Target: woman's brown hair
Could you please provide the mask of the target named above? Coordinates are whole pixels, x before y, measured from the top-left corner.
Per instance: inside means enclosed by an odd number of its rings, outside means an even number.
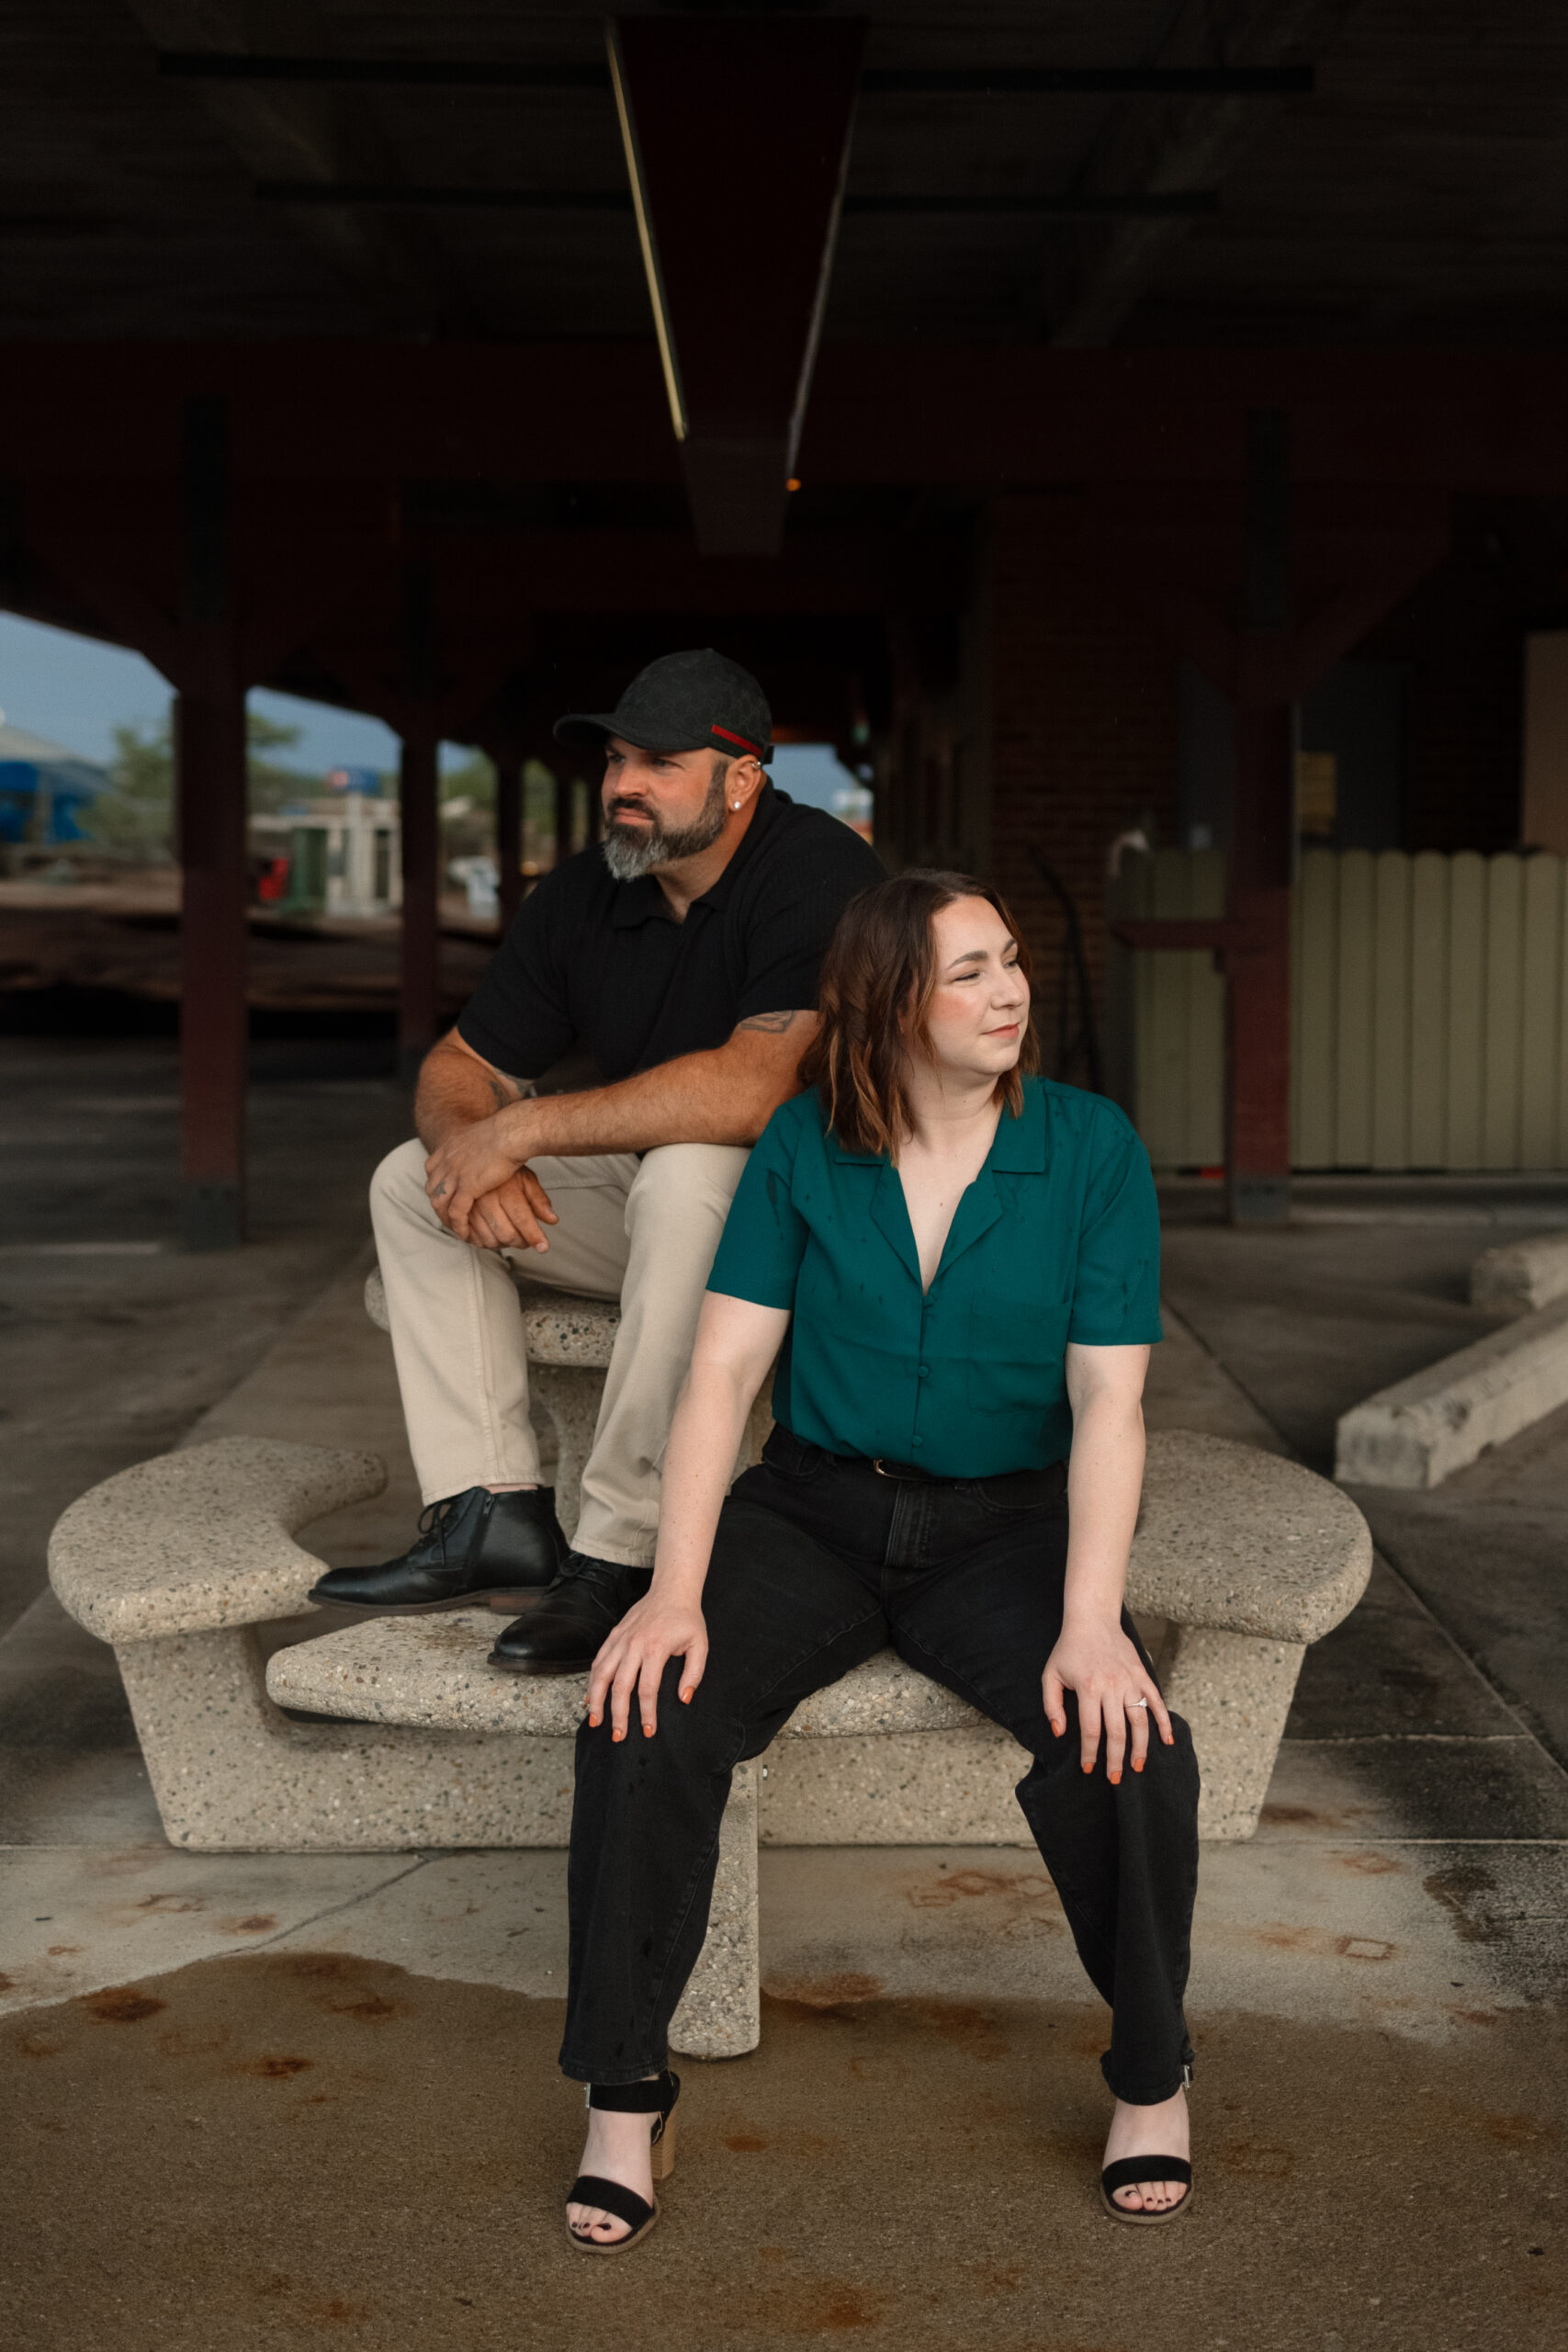
[[[955,872],[911,868],[859,892],[846,906],[826,953],[818,986],[819,1027],[798,1069],[803,1086],[818,1088],[831,1128],[847,1150],[893,1157],[914,1125],[906,1077],[906,1051],[929,1051],[929,1009],[937,980],[932,930],[935,914],[958,899],[978,897],[994,909],[1017,944],[1019,967],[1028,979],[1029,956],[1006,904],[987,883]],[[1022,1077],[1039,1068],[1032,1023],[1026,1024],[1018,1062],[997,1081],[996,1096],[1014,1117],[1022,1110]]]

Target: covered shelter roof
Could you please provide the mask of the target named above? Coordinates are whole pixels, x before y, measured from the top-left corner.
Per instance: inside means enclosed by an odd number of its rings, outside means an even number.
[[[1563,19],[1534,0],[1497,0],[1483,12],[1455,0],[1107,1],[1043,9],[1020,0],[911,10],[863,0],[855,7],[688,9],[710,26],[758,12],[795,27],[863,17],[865,44],[824,335],[829,344],[1506,345],[1557,348],[1568,334],[1568,221],[1558,166],[1568,101]],[[196,339],[409,335],[523,341],[646,338],[648,302],[605,48],[605,10],[582,0],[511,6],[318,0],[12,0],[0,84],[0,336]],[[716,201],[743,176],[771,90],[710,126],[703,163]],[[766,288],[738,288],[729,329],[741,343]],[[669,20],[674,11],[644,6],[624,17]]]

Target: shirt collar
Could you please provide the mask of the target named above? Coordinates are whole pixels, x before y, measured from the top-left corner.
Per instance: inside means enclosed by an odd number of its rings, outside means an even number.
[[[779,796],[770,780],[759,793],[756,813],[728,865],[710,889],[690,904],[687,914],[705,909],[722,910],[732,888],[735,876],[778,813]],[[612,928],[632,928],[652,920],[675,921],[674,917],[654,875],[647,875],[632,882],[615,885],[610,915]]]
[[[1043,1173],[1047,1164],[1047,1127],[1044,1088],[1039,1080],[1025,1080],[1023,1087],[1023,1103],[1020,1114],[1015,1118],[1004,1109],[982,1170]],[[890,1165],[886,1155],[851,1152],[833,1137],[835,1159],[843,1163],[873,1166]]]

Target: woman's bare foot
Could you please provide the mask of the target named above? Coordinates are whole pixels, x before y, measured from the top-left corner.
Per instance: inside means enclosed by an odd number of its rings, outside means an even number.
[[[588,2132],[580,2171],[620,2183],[647,2202],[652,2203],[651,2132],[656,2115],[621,2113],[590,2109]],[[597,2208],[570,2202],[567,2208],[568,2223],[574,2234],[599,2244],[613,2244],[631,2233],[629,2223]],[[657,2081],[657,2075],[643,2078]]]
[[[1155,2105],[1134,2105],[1118,2100],[1105,2151],[1105,2165],[1146,2154],[1187,2158],[1190,2154],[1190,2128],[1185,2091],[1179,2088],[1169,2100]],[[1188,2184],[1152,2177],[1112,2191],[1112,2201],[1128,2211],[1164,2211],[1180,2203],[1189,2192]]]

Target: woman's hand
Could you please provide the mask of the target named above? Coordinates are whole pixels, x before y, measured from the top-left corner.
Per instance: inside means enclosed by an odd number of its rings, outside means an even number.
[[[703,1677],[708,1647],[705,1622],[698,1603],[665,1598],[651,1591],[625,1615],[604,1643],[592,1667],[587,1701],[589,1724],[598,1727],[609,1695],[613,1740],[626,1738],[633,1692],[637,1692],[643,1734],[652,1737],[657,1726],[657,1700],[665,1666],[672,1656],[681,1655],[685,1661],[678,1695],[687,1704]]]
[[[1070,1689],[1077,1698],[1083,1771],[1093,1771],[1103,1729],[1108,1779],[1114,1785],[1121,1780],[1131,1724],[1132,1766],[1135,1773],[1143,1770],[1147,1752],[1149,1717],[1154,1715],[1165,1744],[1175,1744],[1168,1714],[1153,1679],[1117,1621],[1065,1626],[1043,1669],[1043,1685],[1045,1712],[1055,1735],[1062,1736],[1066,1728],[1064,1693]]]

